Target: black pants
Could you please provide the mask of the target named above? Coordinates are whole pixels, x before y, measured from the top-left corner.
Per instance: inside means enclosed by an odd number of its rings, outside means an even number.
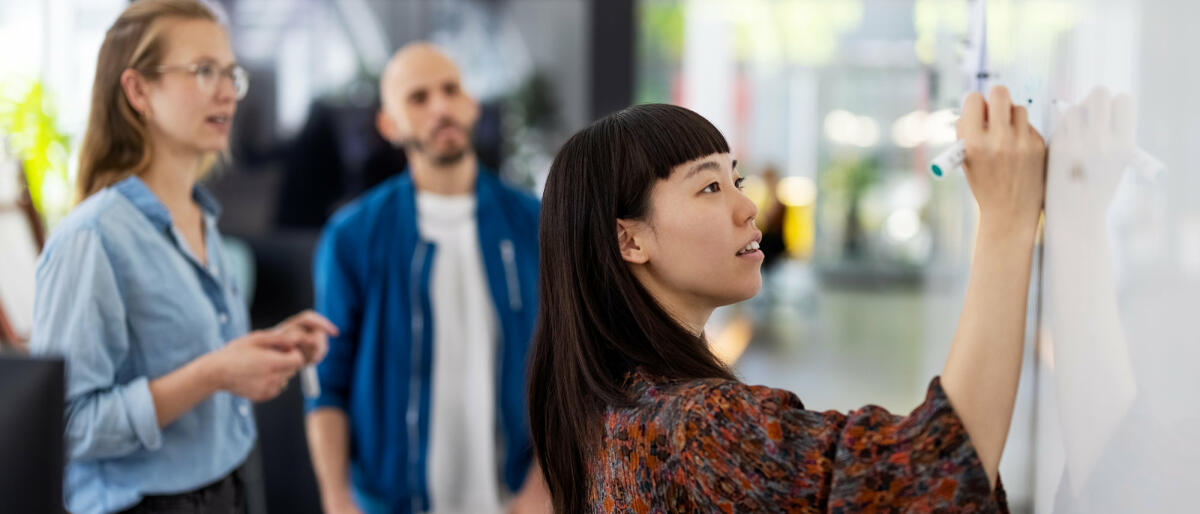
[[[246,498],[242,475],[242,467],[218,481],[191,492],[167,495],[146,495],[141,502],[128,510],[122,511],[123,514],[244,514],[246,510]]]

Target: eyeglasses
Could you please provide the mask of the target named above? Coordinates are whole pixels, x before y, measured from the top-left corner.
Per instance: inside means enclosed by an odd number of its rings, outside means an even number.
[[[238,65],[233,65],[223,70],[210,63],[199,64],[164,66],[160,66],[155,69],[160,73],[173,72],[184,72],[192,74],[195,78],[198,86],[202,91],[214,91],[218,85],[221,77],[227,77],[232,81],[236,98],[240,100],[244,98],[248,91],[249,85],[249,77],[245,69]]]

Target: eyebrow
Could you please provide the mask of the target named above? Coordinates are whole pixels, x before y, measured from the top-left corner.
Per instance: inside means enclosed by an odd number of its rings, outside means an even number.
[[[199,56],[191,61],[194,64],[214,64],[220,66],[222,61],[214,57],[207,55]],[[238,66],[238,62],[235,60],[223,67],[230,68]]]
[[[690,169],[684,179],[687,180],[699,173],[706,170],[715,170],[719,171],[720,167],[716,160],[707,160],[700,163]],[[736,172],[738,162],[735,158],[732,163],[732,169]]]

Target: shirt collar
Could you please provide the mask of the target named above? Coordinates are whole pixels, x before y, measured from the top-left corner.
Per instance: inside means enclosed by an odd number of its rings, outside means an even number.
[[[149,219],[158,229],[167,230],[171,225],[171,219],[168,210],[138,176],[133,175],[113,185],[114,189],[121,194]],[[192,195],[193,199],[201,208],[207,217],[214,218],[219,217],[221,210],[220,204],[210,192],[202,186],[196,184],[193,188]]]

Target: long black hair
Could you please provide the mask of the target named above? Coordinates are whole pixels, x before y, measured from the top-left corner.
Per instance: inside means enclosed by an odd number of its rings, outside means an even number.
[[[661,104],[632,106],[598,121],[568,139],[555,158],[545,187],[540,224],[540,304],[531,357],[528,388],[532,437],[557,513],[586,512],[589,481],[586,462],[599,439],[602,413],[606,407],[631,404],[623,386],[627,374],[637,368],[672,379],[718,378],[735,379],[729,369],[711,353],[704,338],[686,330],[638,282],[619,253],[617,219],[644,220],[648,215],[650,191],[656,182],[667,178],[675,166],[715,153],[729,153],[727,141],[710,122],[687,108]]]

